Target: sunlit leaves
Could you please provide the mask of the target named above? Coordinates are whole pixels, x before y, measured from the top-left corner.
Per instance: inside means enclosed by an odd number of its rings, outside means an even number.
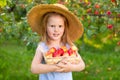
[[[0,0],[0,7],[2,7],[6,6],[7,2],[6,4],[6,0]]]

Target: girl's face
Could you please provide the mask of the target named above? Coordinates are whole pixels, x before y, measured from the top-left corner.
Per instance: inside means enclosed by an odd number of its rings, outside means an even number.
[[[57,15],[52,15],[52,16],[48,18],[47,27],[47,34],[50,40],[61,40],[61,38],[64,32],[65,27],[63,18],[61,16]]]

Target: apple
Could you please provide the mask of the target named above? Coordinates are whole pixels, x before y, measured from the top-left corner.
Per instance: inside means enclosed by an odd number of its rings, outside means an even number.
[[[111,0],[111,2],[116,2],[116,0]]]
[[[107,27],[109,29],[113,29],[113,25],[112,24],[108,24]]]
[[[53,53],[53,57],[57,57],[58,51],[57,50]]]
[[[112,13],[109,9],[106,13],[108,16],[112,14]]]
[[[57,50],[55,49],[57,48],[53,47],[49,49],[51,50],[47,51],[53,53]]]
[[[96,15],[100,14],[98,13],[100,12],[96,10],[94,13]]]
[[[88,13],[91,13],[92,11],[92,9],[90,8],[89,9],[88,8],[86,12]]]
[[[120,46],[120,41],[119,42],[118,40],[117,45]]]
[[[69,55],[67,51],[68,50],[66,46],[62,46],[61,48],[63,49],[64,53],[61,55],[65,57],[68,56],[69,56]]]
[[[92,3],[90,2],[86,3],[89,5]]]
[[[91,3],[92,2],[86,1],[84,3],[85,6],[89,6]]]
[[[67,47],[65,46],[60,47],[62,48],[64,52],[67,52]]]
[[[68,51],[69,56],[76,56],[76,53],[71,47]]]
[[[73,46],[71,47],[73,51],[77,51],[78,50],[76,46]]]
[[[67,52],[68,52],[69,56],[71,56],[71,55],[73,52],[74,51],[70,48]]]
[[[74,56],[74,57],[78,55],[76,54],[78,49],[77,48],[76,46],[73,46],[68,50],[69,56]]]
[[[53,54],[53,57],[59,57],[60,55],[57,49]]]
[[[64,50],[61,48],[58,49],[58,53],[61,57],[64,53]]]
[[[53,54],[49,52],[48,52],[45,54],[46,58],[52,58]]]
[[[65,51],[61,48],[57,49],[53,54],[53,57],[60,57],[64,52]]]
[[[53,48],[50,48],[48,52],[47,52],[45,56],[48,58],[52,58],[54,52],[56,52],[56,48],[52,47]]]
[[[99,7],[100,9],[100,5],[99,4],[95,4],[95,6],[94,7],[98,9]]]

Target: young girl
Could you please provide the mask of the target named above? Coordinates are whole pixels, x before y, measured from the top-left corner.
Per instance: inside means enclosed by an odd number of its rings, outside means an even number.
[[[65,6],[58,4],[43,4],[36,6],[30,10],[30,11],[27,16],[28,22],[30,25],[33,31],[37,32],[41,37],[41,41],[40,41],[36,50],[36,52],[31,65],[31,69],[32,73],[36,74],[40,74],[39,79],[40,80],[72,80],[72,71],[82,71],[85,67],[84,61],[82,59],[78,53],[77,54],[80,59],[79,63],[75,64],[73,64],[69,62],[65,59],[61,60],[59,63],[55,64],[46,64],[45,60],[43,56],[45,53],[46,52],[53,47],[57,49],[58,49],[63,46],[65,46],[69,49],[71,47],[76,45],[73,44],[73,40],[74,41],[81,37],[83,32],[83,28],[81,23],[76,16],[71,13]]]

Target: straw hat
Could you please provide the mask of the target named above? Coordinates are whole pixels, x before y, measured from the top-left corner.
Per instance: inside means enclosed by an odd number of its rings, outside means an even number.
[[[68,31],[71,40],[74,41],[78,39],[82,36],[84,30],[83,27],[82,23],[81,23],[77,17],[64,6],[65,5],[59,4],[42,4],[38,5],[34,7],[28,12],[27,17],[28,22],[32,29],[32,30],[36,32],[37,32],[40,36],[42,32],[42,28],[41,24],[43,23],[40,23],[42,19],[43,15],[49,12],[55,12],[59,13],[63,15],[67,18],[69,25],[69,31],[68,29],[69,33]]]

